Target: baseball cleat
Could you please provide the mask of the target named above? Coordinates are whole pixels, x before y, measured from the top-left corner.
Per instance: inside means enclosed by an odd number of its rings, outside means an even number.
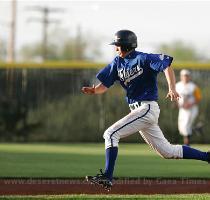
[[[110,191],[112,186],[112,182],[108,179],[102,171],[103,170],[100,170],[100,174],[98,174],[95,176],[86,176],[86,180],[91,183],[94,184],[102,186],[105,190]]]

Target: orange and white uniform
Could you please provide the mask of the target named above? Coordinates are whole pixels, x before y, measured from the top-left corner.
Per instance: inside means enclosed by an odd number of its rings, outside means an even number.
[[[192,133],[192,126],[198,114],[198,104],[201,99],[201,93],[200,89],[196,84],[191,81],[187,83],[184,83],[181,81],[176,84],[176,89],[180,96],[180,98],[178,102],[179,109],[178,122],[178,128],[181,135],[186,136],[190,136]],[[189,108],[186,108],[185,105],[187,104],[189,104],[193,105]]]

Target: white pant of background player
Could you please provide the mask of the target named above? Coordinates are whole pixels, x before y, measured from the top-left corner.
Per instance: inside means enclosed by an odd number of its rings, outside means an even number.
[[[160,110],[157,102],[153,101],[143,101],[140,107],[136,108],[123,118],[118,121],[106,130],[104,134],[105,144],[105,148],[114,147],[118,147],[118,145],[120,138],[126,137],[130,135],[139,131],[145,142],[161,156],[165,158],[183,158],[183,151],[181,145],[174,145],[170,144],[163,134],[161,130],[158,125],[158,121]]]
[[[193,106],[193,107],[189,109],[185,109],[181,108],[179,109],[178,122],[178,128],[181,135],[186,136],[190,136],[192,133],[192,127],[195,120],[198,114],[198,106],[194,105],[196,106]]]

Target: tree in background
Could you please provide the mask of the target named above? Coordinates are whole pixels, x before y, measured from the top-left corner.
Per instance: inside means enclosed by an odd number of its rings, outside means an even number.
[[[88,46],[87,42],[82,33],[80,27],[77,28],[77,33],[75,37],[71,38],[67,38],[62,45],[60,52],[59,60],[86,60],[85,49],[89,47]]]
[[[179,40],[177,41],[173,41],[172,43],[166,44],[161,44],[156,50],[163,53],[170,55],[172,55],[176,61],[203,61],[208,59],[202,55],[202,57],[193,46],[185,43]]]
[[[41,43],[34,43],[32,44],[23,46],[20,50],[21,60],[28,61],[41,61],[41,55],[42,47]]]
[[[78,25],[77,31],[75,36],[71,36],[69,35],[67,30],[59,28],[57,28],[50,33],[48,37],[48,51],[47,60],[93,60],[101,55],[99,50],[100,42],[92,35],[94,34],[84,34],[79,26]],[[23,46],[20,51],[20,53],[22,60],[27,61],[41,61],[42,57],[41,52],[42,54],[42,44],[39,42],[37,43]]]

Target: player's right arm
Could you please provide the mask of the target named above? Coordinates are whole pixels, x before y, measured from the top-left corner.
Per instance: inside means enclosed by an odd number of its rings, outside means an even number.
[[[105,93],[108,89],[108,88],[112,86],[116,80],[118,80],[117,64],[117,57],[112,61],[113,62],[107,65],[107,66],[100,70],[96,76],[100,82],[97,86],[88,87],[84,87],[82,88],[82,92],[85,94],[101,94]]]
[[[82,92],[85,94],[103,94],[104,93],[109,89],[101,83],[97,84],[99,85],[94,86],[94,85],[91,87],[84,87],[82,88]]]
[[[118,81],[118,76],[117,65],[118,57],[116,57],[112,62],[99,71],[97,75],[96,74],[97,79],[101,82],[96,86],[88,87],[84,87],[82,88],[82,92],[85,94],[101,94],[105,93],[108,89],[108,88],[112,86],[117,79]]]

